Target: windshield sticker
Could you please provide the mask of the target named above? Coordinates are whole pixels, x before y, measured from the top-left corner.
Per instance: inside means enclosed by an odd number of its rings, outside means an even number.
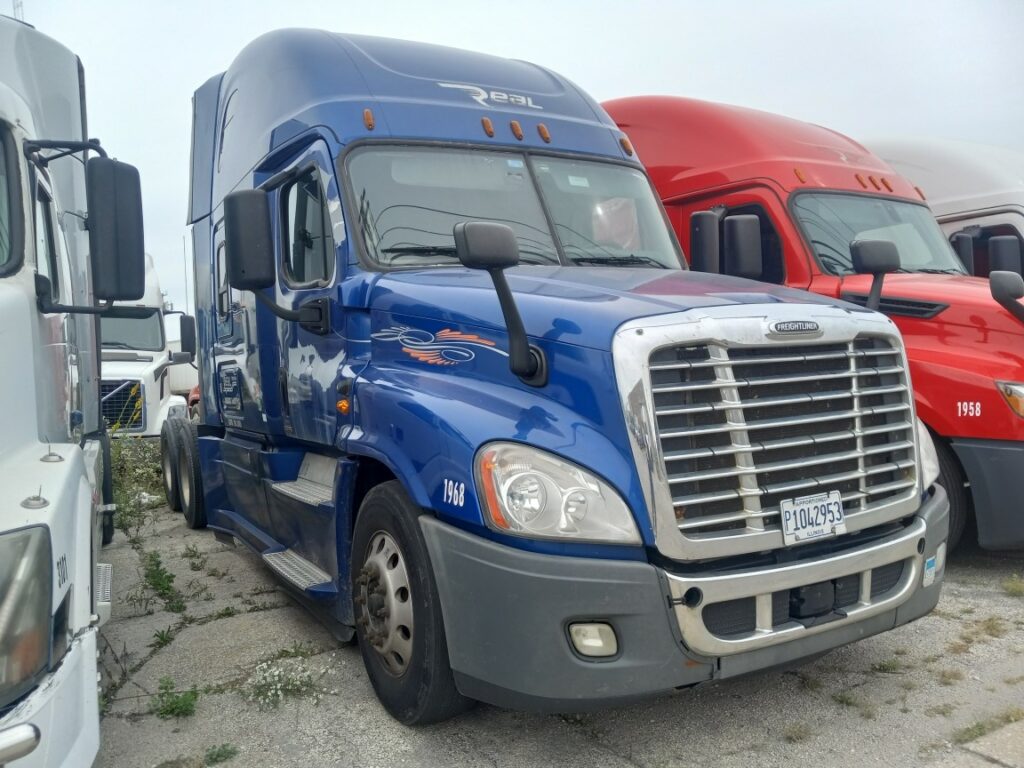
[[[508,159],[507,162],[508,166],[512,168],[524,168],[524,161],[517,159]]]
[[[572,176],[568,176],[568,181],[571,186],[582,187],[589,187],[589,181],[586,177]]]
[[[448,328],[438,331],[436,335],[421,329],[417,329],[406,326],[394,326],[372,334],[372,338],[381,341],[397,342],[401,344],[402,352],[419,361],[436,366],[451,366],[474,360],[476,353],[474,348],[487,350],[506,357],[508,353],[496,348],[496,342],[474,334],[465,333]]]

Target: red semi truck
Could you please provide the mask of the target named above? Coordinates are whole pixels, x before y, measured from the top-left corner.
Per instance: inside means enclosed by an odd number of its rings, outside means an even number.
[[[904,336],[913,379],[918,415],[932,431],[940,457],[941,479],[951,501],[949,544],[953,547],[973,514],[982,548],[1011,549],[1024,548],[1024,326],[1010,305],[1001,306],[991,295],[988,279],[970,276],[956,252],[971,251],[961,235],[955,251],[937,224],[920,191],[863,146],[833,130],[760,111],[676,97],[634,97],[610,101],[602,105],[628,135],[649,172],[693,268],[728,273],[866,303],[874,277],[857,273],[849,244],[856,240],[886,240],[897,244],[901,268],[884,278],[879,308],[893,319]],[[732,216],[756,216],[761,229],[760,257],[753,262],[727,263],[720,259],[719,240],[729,236],[725,221]],[[997,243],[1011,263],[1019,248],[1011,237]]]

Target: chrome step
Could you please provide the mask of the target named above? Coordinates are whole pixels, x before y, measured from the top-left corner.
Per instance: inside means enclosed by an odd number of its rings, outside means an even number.
[[[272,489],[278,493],[312,506],[333,501],[334,479],[337,463],[334,458],[313,454],[306,454],[296,480],[271,484]]]
[[[113,565],[108,563],[96,563],[95,568],[95,576],[94,581],[96,612],[101,626],[110,618],[112,605],[112,579]]]
[[[318,585],[327,584],[333,582],[331,576],[314,564],[291,549],[267,553],[262,554],[262,558],[269,567],[284,579],[299,589],[306,590]]]

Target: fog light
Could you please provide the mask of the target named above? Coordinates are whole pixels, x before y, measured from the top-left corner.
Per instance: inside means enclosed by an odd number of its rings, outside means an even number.
[[[610,657],[616,655],[618,651],[616,635],[612,627],[605,623],[576,623],[569,626],[570,637],[575,650],[582,655],[590,657]]]

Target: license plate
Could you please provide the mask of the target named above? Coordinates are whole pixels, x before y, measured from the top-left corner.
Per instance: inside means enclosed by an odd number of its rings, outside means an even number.
[[[836,490],[831,492],[784,500],[780,503],[780,513],[785,543],[787,546],[822,538],[832,537],[846,532],[845,517],[840,493]]]

